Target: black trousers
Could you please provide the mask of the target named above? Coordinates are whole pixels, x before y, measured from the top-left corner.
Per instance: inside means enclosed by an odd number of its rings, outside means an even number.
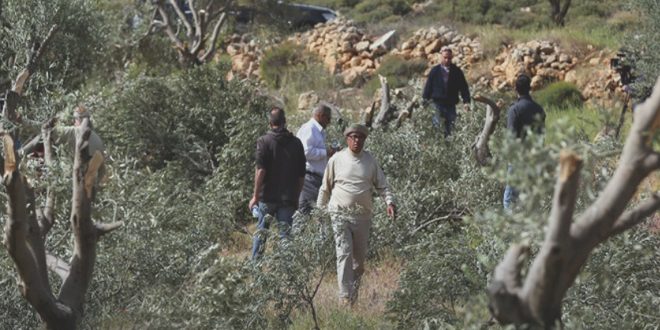
[[[305,176],[303,188],[300,195],[299,202],[299,211],[303,214],[309,214],[312,210],[316,204],[317,199],[319,190],[322,184],[322,176],[317,174],[307,172]]]

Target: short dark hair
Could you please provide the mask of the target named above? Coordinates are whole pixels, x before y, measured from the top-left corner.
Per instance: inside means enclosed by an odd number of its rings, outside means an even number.
[[[515,88],[518,93],[522,95],[528,95],[531,89],[531,81],[530,77],[525,74],[521,74],[517,76],[515,84]]]
[[[285,113],[283,109],[279,107],[272,107],[270,111],[269,119],[269,123],[274,126],[283,126],[286,122]]]
[[[321,103],[320,102],[313,110],[313,115],[320,114],[327,116],[331,116],[332,112],[332,110],[328,105]]]

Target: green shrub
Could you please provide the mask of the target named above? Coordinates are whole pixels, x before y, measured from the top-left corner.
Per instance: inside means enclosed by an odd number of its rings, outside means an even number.
[[[251,112],[264,107],[262,99],[252,97],[249,87],[237,81],[227,82],[225,78],[228,67],[221,65],[207,65],[203,67],[188,69],[163,76],[149,77],[140,72],[129,72],[121,83],[121,87],[113,86],[95,96],[93,108],[104,109],[94,114],[98,121],[98,128],[106,143],[114,152],[137,160],[141,165],[156,169],[164,168],[169,162],[179,162],[185,170],[181,175],[190,178],[208,176],[219,166],[218,155],[230,137],[225,127],[236,108]]]
[[[384,58],[376,72],[366,85],[364,89],[365,95],[370,96],[380,87],[380,83],[378,75],[384,75],[388,80],[388,85],[392,88],[399,88],[407,85],[409,80],[416,76],[421,75],[427,67],[427,63],[425,60],[419,59],[406,60],[397,56],[389,56],[389,55]]]
[[[633,59],[633,73],[638,77],[633,85],[633,95],[637,101],[642,101],[651,95],[652,89],[660,75],[660,44],[658,41],[658,34],[660,30],[660,20],[658,20],[660,13],[660,2],[652,0],[629,0],[630,4],[638,15],[640,23],[639,28],[631,31],[626,35],[623,43],[631,53]]]
[[[552,108],[565,109],[575,107],[580,108],[584,101],[581,93],[575,85],[571,83],[562,81],[553,83],[542,89],[534,93],[534,99],[546,109]]]
[[[303,62],[304,58],[303,54],[304,50],[302,47],[290,42],[285,42],[264,52],[260,65],[261,78],[270,86],[273,88],[280,88],[282,84],[282,80],[288,69]]]
[[[410,4],[404,0],[366,0],[358,3],[352,12],[352,16],[356,22],[371,23],[380,21],[388,18],[392,16],[402,16],[410,12],[411,8]]]

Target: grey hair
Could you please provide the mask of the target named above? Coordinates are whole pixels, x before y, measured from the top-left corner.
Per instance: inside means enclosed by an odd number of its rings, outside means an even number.
[[[327,105],[323,103],[319,103],[312,111],[313,115],[322,115],[320,114],[327,115],[331,115],[332,109]]]

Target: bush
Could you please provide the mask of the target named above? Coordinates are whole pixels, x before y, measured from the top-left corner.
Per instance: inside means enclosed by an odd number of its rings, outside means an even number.
[[[396,17],[398,16],[402,16],[410,12],[411,8],[410,4],[404,0],[366,0],[358,3],[351,14],[356,22],[371,23],[381,21],[387,19],[392,16]]]
[[[178,162],[185,171],[181,175],[191,178],[208,176],[219,166],[218,155],[230,137],[224,128],[237,108],[249,113],[258,110],[265,111],[263,99],[254,97],[251,90],[238,81],[226,82],[225,77],[228,67],[221,65],[207,65],[207,66],[188,69],[163,76],[149,77],[140,72],[129,72],[120,84],[121,87],[113,86],[95,96],[93,100],[95,108],[105,109],[94,114],[98,121],[98,127],[108,146],[112,147],[115,152],[136,160],[143,166],[159,169],[172,162]]]
[[[567,82],[555,82],[540,90],[534,93],[534,99],[542,106],[546,109],[553,108],[563,109],[572,108],[580,108],[583,104],[584,100],[582,95],[578,88],[574,84]]]
[[[305,57],[303,53],[305,51],[302,47],[290,42],[286,42],[264,52],[260,65],[261,78],[271,87],[276,89],[282,87],[282,81],[287,71],[292,67],[300,64],[304,62]]]
[[[365,95],[370,96],[380,87],[380,83],[378,75],[384,75],[388,80],[388,85],[392,88],[398,88],[406,86],[409,80],[422,74],[427,68],[427,61],[420,59],[406,60],[400,57],[388,55],[384,58],[376,72],[366,85],[364,89]]]
[[[637,78],[633,86],[633,95],[637,101],[642,101],[651,95],[651,91],[657,80],[660,75],[660,43],[657,42],[658,31],[660,31],[660,20],[656,19],[660,16],[660,2],[652,0],[630,0],[630,4],[637,14],[640,21],[640,25],[638,29],[631,31],[626,35],[623,43],[631,53],[633,69],[633,73]]]

